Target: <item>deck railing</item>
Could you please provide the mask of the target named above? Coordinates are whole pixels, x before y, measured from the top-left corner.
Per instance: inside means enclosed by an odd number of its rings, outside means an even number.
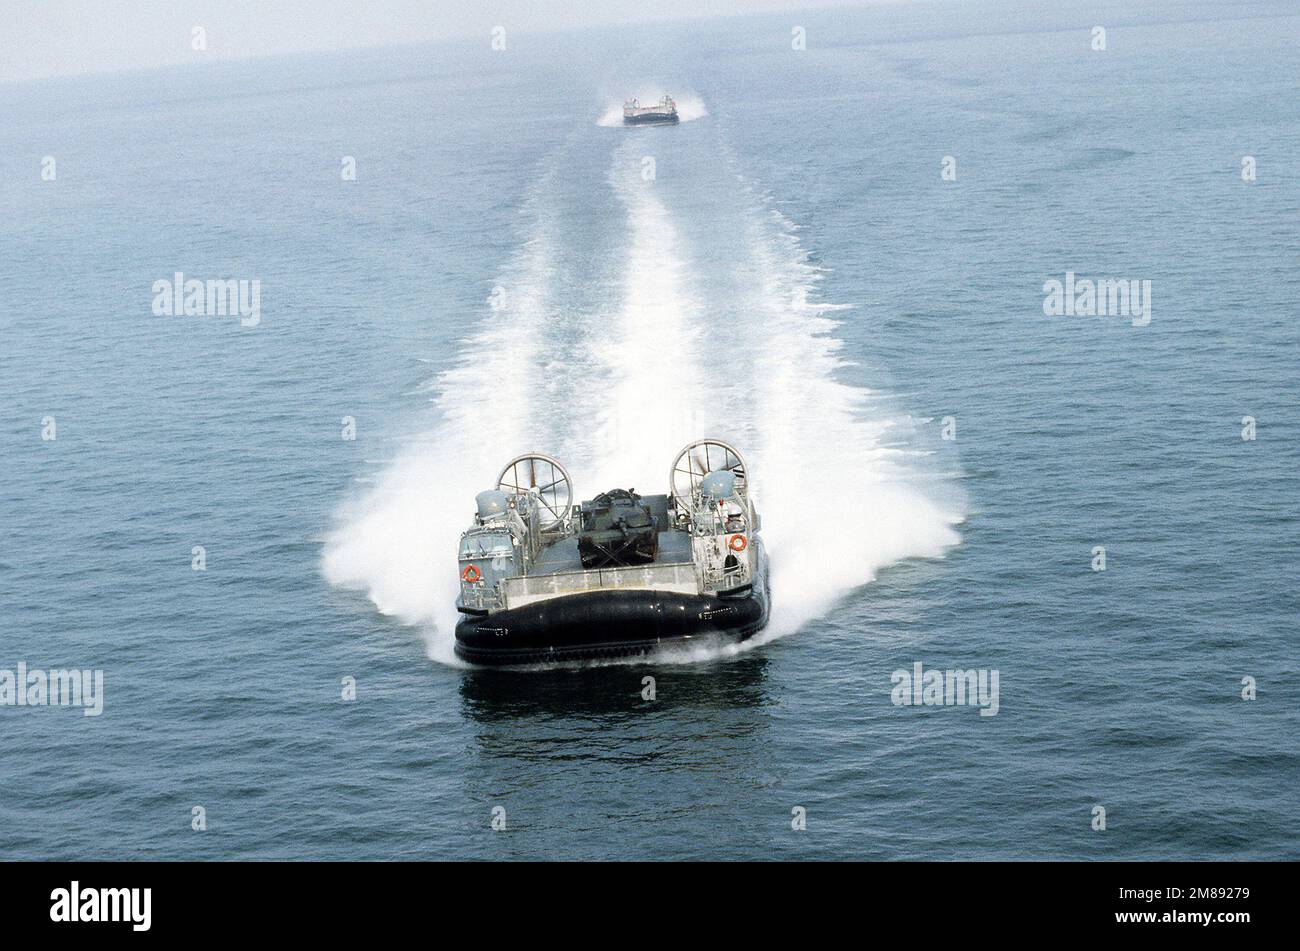
[[[694,594],[699,592],[699,581],[694,564],[676,563],[569,571],[503,579],[501,584],[506,606],[512,608],[533,602],[566,595],[599,590],[666,590]]]

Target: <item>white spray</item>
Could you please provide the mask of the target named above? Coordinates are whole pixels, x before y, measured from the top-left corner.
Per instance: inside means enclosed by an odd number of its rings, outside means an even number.
[[[533,209],[533,229],[501,282],[516,290],[452,367],[433,383],[442,420],[428,439],[408,448],[341,517],[325,548],[324,573],[336,585],[364,589],[380,611],[426,631],[429,657],[451,664],[457,585],[455,545],[472,512],[472,500],[512,455],[534,448],[555,453],[566,463],[582,496],[616,486],[661,493],[674,452],[691,439],[710,434],[736,442],[749,457],[772,568],[773,615],[758,644],[795,631],[887,565],[907,557],[937,557],[959,541],[960,506],[932,499],[908,452],[891,447],[890,431],[902,421],[866,391],[840,382],[833,305],[816,302],[817,269],[810,266],[792,225],[752,192],[740,196],[744,213],[726,226],[744,229],[744,252],[729,278],[746,322],[721,334],[701,332],[710,308],[670,209],[653,186],[639,175],[637,143],[630,141],[615,151],[609,179],[626,215],[626,244],[613,257],[626,262],[611,312],[584,317],[582,360],[565,371],[581,375],[603,398],[581,403],[546,396],[557,348],[548,315],[565,303],[556,299],[556,227],[544,210]],[[555,426],[559,413],[582,414],[581,425]],[[549,178],[542,177],[529,203],[544,198]],[[677,659],[699,660],[698,652],[676,655]]]

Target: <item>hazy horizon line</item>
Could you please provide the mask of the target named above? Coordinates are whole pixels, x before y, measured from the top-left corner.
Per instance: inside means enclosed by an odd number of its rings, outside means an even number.
[[[199,62],[183,53],[159,61],[136,65],[57,69],[29,74],[6,75],[0,72],[0,86],[20,85],[59,80],[132,74],[179,67],[227,64],[293,57],[431,46],[481,37],[485,45],[491,42],[493,26],[460,29],[443,35],[418,37],[409,40],[386,38],[373,41],[339,45],[322,43],[281,50],[261,50],[245,54],[208,50],[203,51],[204,60]],[[792,14],[928,2],[928,0],[804,0],[783,8],[774,7],[718,13],[710,11],[694,12],[678,12],[668,15],[646,15],[627,20],[599,20],[589,23],[569,23],[551,28],[530,25],[510,27],[508,36],[550,36],[577,33],[590,30],[702,21],[751,19]],[[486,23],[493,18],[485,15],[481,22]]]

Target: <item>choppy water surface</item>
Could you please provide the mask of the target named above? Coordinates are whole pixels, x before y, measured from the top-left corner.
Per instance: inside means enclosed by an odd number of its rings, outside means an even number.
[[[103,668],[105,713],[0,707],[0,853],[10,857],[1112,858],[1296,857],[1297,295],[1297,17],[1285,3],[1236,8],[1193,2],[1095,10],[935,4],[802,14],[809,49],[791,50],[788,17],[515,38],[507,55],[471,42],[0,87],[0,283],[5,289],[0,481],[0,666]],[[674,450],[703,432],[729,436],[750,454],[773,565],[774,623],[756,643],[724,655],[525,674],[467,670],[450,657],[455,543],[477,492],[515,452],[540,448],[566,461],[583,496],[617,485],[660,492]],[[153,316],[151,284],[176,273],[261,280],[261,321]],[[1152,321],[1043,315],[1044,281],[1078,276],[1152,281]],[[891,704],[892,673],[924,667],[998,671],[999,712]],[[627,131],[609,118],[624,94],[675,94],[689,122]],[[1092,22],[1108,23],[1108,50],[1089,49]],[[340,700],[343,678],[357,678],[357,702]],[[207,810],[208,831],[191,831],[193,806]],[[356,158],[356,181],[340,180],[341,157]],[[39,178],[44,155],[57,158],[57,180]]]

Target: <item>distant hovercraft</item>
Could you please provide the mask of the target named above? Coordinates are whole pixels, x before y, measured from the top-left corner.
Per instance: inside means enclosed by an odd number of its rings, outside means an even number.
[[[625,125],[648,125],[675,124],[679,122],[679,117],[675,101],[670,96],[664,95],[657,105],[641,106],[636,98],[625,101],[623,109],[623,120]]]

